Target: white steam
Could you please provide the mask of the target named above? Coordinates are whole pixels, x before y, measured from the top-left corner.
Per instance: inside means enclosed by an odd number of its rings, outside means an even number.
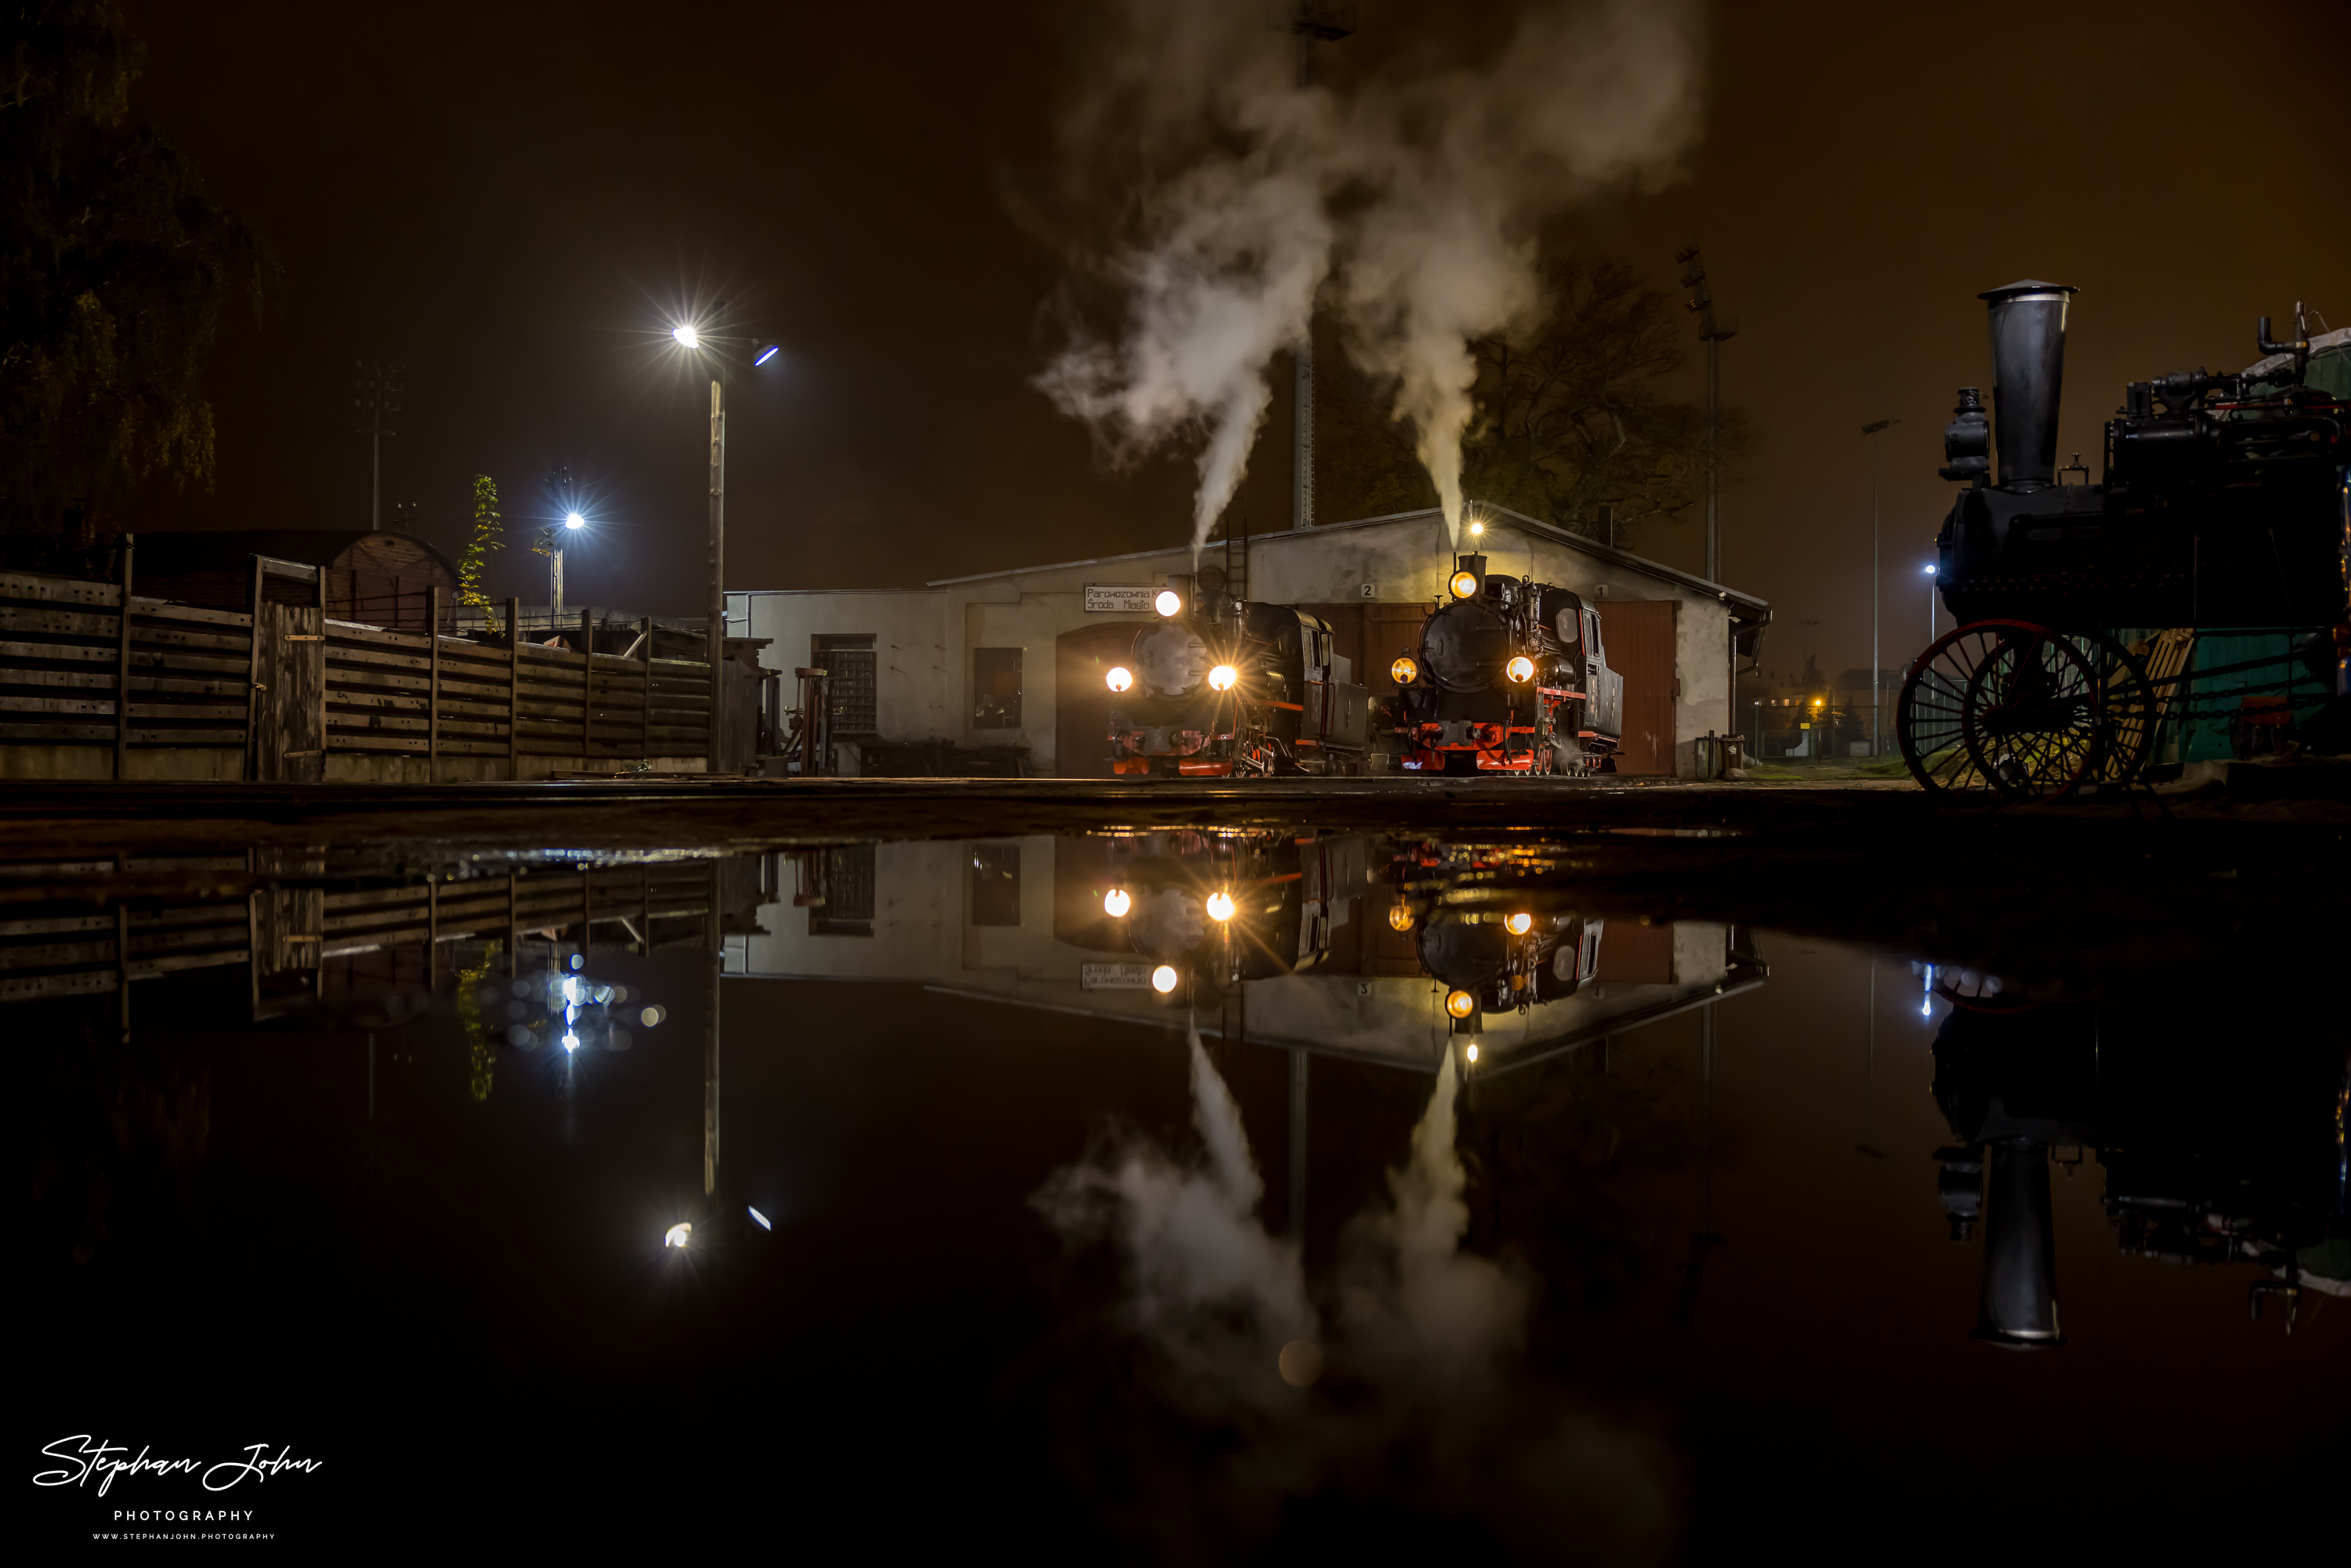
[[[1481,63],[1365,75],[1348,95],[1296,88],[1285,40],[1265,31],[1256,7],[1213,0],[1126,0],[1061,121],[1071,194],[1113,222],[1114,235],[1090,265],[1124,295],[1127,320],[1114,342],[1081,332],[1039,382],[1062,409],[1090,422],[1115,458],[1129,459],[1196,434],[1202,442],[1193,529],[1196,550],[1231,500],[1270,402],[1272,358],[1303,342],[1326,282],[1352,358],[1395,386],[1395,416],[1410,422],[1456,542],[1462,508],[1460,449],[1475,373],[1468,340],[1510,330],[1540,304],[1535,236],[1542,222],[1599,188],[1667,179],[1697,133],[1702,60],[1689,0],[1530,0],[1505,46]]]
[[[1652,1437],[1600,1416],[1518,1367],[1530,1295],[1520,1278],[1461,1248],[1468,1225],[1466,1171],[1456,1145],[1457,1064],[1443,1062],[1402,1168],[1389,1172],[1390,1204],[1363,1212],[1343,1229],[1329,1322],[1318,1322],[1294,1241],[1268,1235],[1258,1209],[1263,1188],[1232,1098],[1193,1031],[1188,1051],[1200,1157],[1184,1164],[1141,1137],[1055,1174],[1035,1202],[1068,1242],[1111,1241],[1126,1263],[1120,1325],[1151,1351],[1152,1383],[1171,1404],[1204,1425],[1241,1434],[1224,1472],[1203,1481],[1243,1535],[1266,1529],[1284,1500],[1342,1490],[1387,1508],[1405,1502],[1443,1518],[1477,1517],[1502,1539],[1599,1561],[1650,1561],[1672,1542],[1673,1464]],[[1320,1379],[1338,1385],[1328,1400],[1305,1387]]]

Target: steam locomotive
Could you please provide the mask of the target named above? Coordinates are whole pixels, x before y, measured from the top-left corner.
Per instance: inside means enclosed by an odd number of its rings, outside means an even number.
[[[1546,899],[1529,887],[1515,897],[1494,897],[1545,867],[1510,849],[1422,844],[1409,847],[1393,860],[1388,875],[1397,885],[1397,899],[1385,915],[1391,930],[1412,933],[1420,965],[1442,988],[1450,1033],[1473,1036],[1480,1032],[1486,1014],[1507,1014],[1571,997],[1596,976],[1604,921],[1580,914],[1545,911]],[[1478,1060],[1473,1041],[1467,1060]]]
[[[1109,723],[1113,771],[1126,777],[1213,777],[1359,773],[1369,745],[1369,693],[1353,681],[1349,660],[1336,653],[1332,629],[1324,621],[1290,607],[1225,597],[1220,580],[1161,590],[1154,605],[1161,620],[1138,629],[1127,654],[1104,674],[1114,702]]]
[[[1461,555],[1447,585],[1453,598],[1424,621],[1416,649],[1396,657],[1390,669],[1399,689],[1384,716],[1405,741],[1404,768],[1463,775],[1490,772],[1544,774],[1609,772],[1622,737],[1624,678],[1608,666],[1599,613],[1573,592],[1547,584],[1489,574],[1484,554]]]

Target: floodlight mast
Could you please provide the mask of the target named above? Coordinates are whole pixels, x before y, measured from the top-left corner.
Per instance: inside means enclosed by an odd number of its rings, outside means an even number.
[[[1736,333],[1736,328],[1718,324],[1698,246],[1693,244],[1676,253],[1676,259],[1686,265],[1680,282],[1693,293],[1686,308],[1699,315],[1700,337],[1707,346],[1707,499],[1705,536],[1706,578],[1710,582],[1721,582],[1719,511],[1719,346]]]

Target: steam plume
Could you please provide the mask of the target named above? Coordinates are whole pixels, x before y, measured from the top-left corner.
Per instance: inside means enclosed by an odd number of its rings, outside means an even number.
[[[1188,437],[1201,440],[1193,531],[1196,552],[1230,501],[1270,402],[1271,359],[1306,340],[1317,300],[1329,284],[1349,354],[1395,388],[1395,416],[1410,422],[1456,543],[1462,508],[1460,448],[1476,371],[1468,340],[1510,330],[1540,304],[1535,234],[1543,221],[1602,187],[1666,181],[1698,131],[1702,58],[1689,0],[1530,0],[1508,42],[1487,61],[1367,76],[1348,96],[1295,88],[1284,52],[1250,7],[1211,0],[1127,0],[1061,121],[1070,194],[1111,217],[1112,237],[1080,261],[1123,293],[1127,319],[1113,341],[1080,330],[1039,382],[1062,409],[1089,422],[1115,460],[1129,460]]]

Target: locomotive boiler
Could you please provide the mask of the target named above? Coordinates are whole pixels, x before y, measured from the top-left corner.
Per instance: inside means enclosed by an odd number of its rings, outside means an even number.
[[[1369,694],[1358,685],[1326,622],[1291,607],[1238,600],[1195,581],[1190,593],[1173,586],[1157,594],[1158,622],[1139,628],[1128,651],[1104,675],[1115,703],[1109,720],[1113,770],[1117,775],[1164,778],[1360,773],[1369,741]]]
[[[1404,768],[1463,775],[1489,772],[1534,774],[1611,772],[1622,733],[1624,678],[1608,665],[1599,612],[1572,591],[1489,572],[1485,555],[1461,555],[1447,585],[1452,600],[1434,610],[1423,623],[1415,648],[1397,656],[1390,669],[1399,689],[1385,716],[1404,742]]]

